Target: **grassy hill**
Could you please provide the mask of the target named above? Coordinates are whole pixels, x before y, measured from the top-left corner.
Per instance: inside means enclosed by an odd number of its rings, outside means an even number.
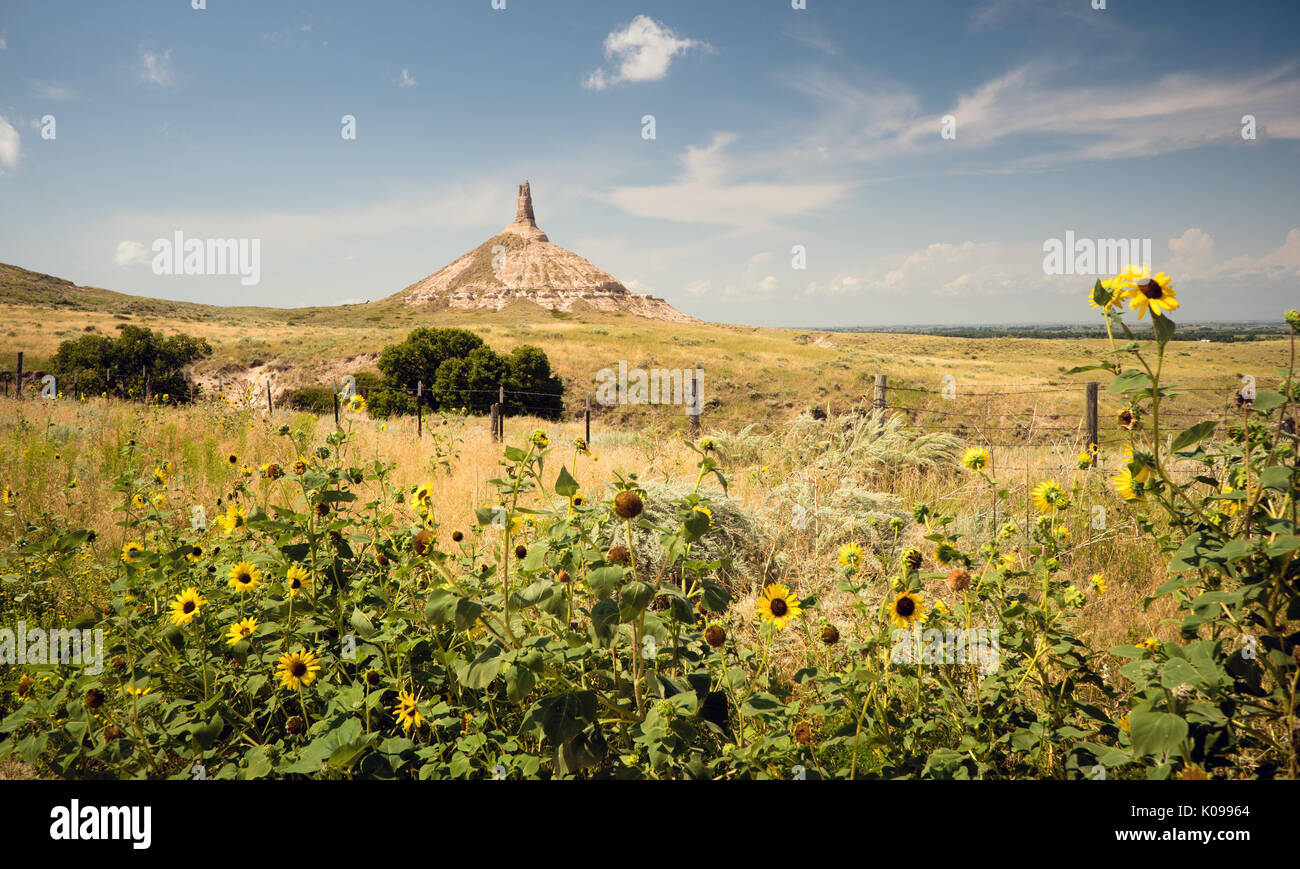
[[[24,351],[28,370],[38,370],[62,341],[91,331],[109,335],[126,323],[202,336],[214,346],[215,354],[195,367],[199,381],[245,379],[261,388],[268,377],[276,390],[312,383],[328,383],[341,374],[372,369],[378,352],[417,326],[454,326],[474,330],[499,352],[524,343],[542,347],[566,382],[568,407],[578,410],[600,371],[625,359],[629,368],[705,368],[704,393],[712,402],[704,425],[734,427],[788,417],[817,405],[835,412],[870,400],[874,374],[889,376],[891,405],[931,412],[914,417],[927,427],[1016,434],[1022,418],[1051,431],[1075,424],[1082,411],[1083,377],[1064,377],[1064,372],[1107,346],[1104,340],[1081,338],[983,338],[871,332],[838,332],[748,327],[711,323],[671,324],[632,315],[580,309],[564,314],[521,301],[498,311],[408,308],[390,300],[354,305],[292,309],[218,306],[153,299],[75,285],[62,279],[0,263],[0,299],[7,327],[0,331],[0,370],[13,369],[16,351]],[[1187,380],[1207,390],[1184,397],[1187,410],[1222,409],[1227,392],[1243,374],[1253,374],[1263,386],[1286,361],[1287,343],[1279,338],[1234,344],[1180,343],[1171,350]],[[685,427],[685,416],[679,408],[594,408],[607,424],[674,429]],[[949,375],[958,393],[955,404],[925,390],[938,391]]]

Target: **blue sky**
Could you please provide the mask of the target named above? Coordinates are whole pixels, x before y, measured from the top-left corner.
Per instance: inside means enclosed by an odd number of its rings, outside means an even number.
[[[531,180],[539,223],[554,242],[580,253],[630,286],[711,321],[794,326],[1056,322],[1086,319],[1089,277],[1043,274],[1043,244],[1051,238],[1151,239],[1153,269],[1172,273],[1186,320],[1275,320],[1300,298],[1300,72],[1295,44],[1300,3],[1146,2],[1071,0],[856,2],[641,2],[567,0],[388,2],[209,0],[201,11],[188,0],[49,2],[0,7],[0,261],[123,292],[223,304],[310,305],[382,298],[438,269],[511,221],[516,184]],[[189,237],[261,239],[261,283],[244,287],[237,276],[154,275],[149,245],[178,231]],[[356,117],[356,140],[340,137],[342,115]],[[1255,118],[1256,138],[1242,138],[1244,115]],[[655,138],[642,137],[645,115],[655,116]],[[54,117],[55,138],[41,136],[45,117]]]

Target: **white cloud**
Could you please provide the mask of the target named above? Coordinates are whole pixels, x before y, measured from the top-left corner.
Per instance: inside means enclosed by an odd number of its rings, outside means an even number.
[[[1240,117],[1249,113],[1259,118],[1261,138],[1300,139],[1300,79],[1293,64],[1230,76],[1177,73],[1150,80],[1130,80],[1122,86],[1083,83],[1053,84],[1053,76],[1070,72],[1046,63],[1023,64],[978,86],[936,112],[921,112],[917,95],[893,82],[860,86],[817,70],[792,80],[792,85],[821,105],[821,116],[799,148],[806,155],[826,154],[841,161],[875,161],[883,158],[952,155],[956,159],[977,159],[980,149],[1005,148],[992,156],[1006,169],[1040,170],[1074,162],[1152,156],[1211,145],[1242,145]],[[939,136],[943,116],[950,114],[956,118],[956,139],[948,142]],[[839,150],[827,152],[841,142],[853,143]]]
[[[712,281],[708,280],[696,280],[687,284],[684,288],[684,292],[694,295],[702,295],[711,293],[712,289]]]
[[[170,48],[160,54],[152,50],[142,49],[140,60],[140,75],[143,81],[158,86],[169,87],[175,84],[175,78],[171,63]]]
[[[401,76],[398,83],[399,87],[414,87],[417,83],[416,79],[409,73],[409,70],[404,68],[401,73]]]
[[[146,263],[149,261],[145,246],[140,242],[126,240],[118,242],[114,261],[117,266],[123,266]]]
[[[1171,239],[1168,244],[1172,256],[1167,266],[1160,266],[1159,270],[1168,271],[1176,282],[1189,282],[1212,281],[1221,285],[1243,280],[1258,281],[1294,280],[1300,276],[1300,228],[1291,228],[1279,247],[1261,256],[1243,254],[1215,263],[1213,239],[1200,229],[1192,228],[1176,239]]]
[[[39,99],[58,101],[65,101],[77,99],[75,92],[64,86],[52,83],[32,81],[32,95]]]
[[[805,295],[839,295],[850,294],[907,295],[918,298],[1007,295],[1032,290],[1065,290],[1060,278],[1050,278],[1042,271],[1043,256],[1040,243],[1017,244],[966,241],[961,243],[933,243],[924,248],[904,254],[901,259],[883,260],[860,273],[843,273],[824,283],[812,282],[805,289]]]
[[[630,215],[689,223],[718,224],[746,230],[765,228],[778,219],[813,213],[839,200],[854,186],[852,182],[800,183],[731,180],[736,170],[725,149],[738,139],[733,133],[718,132],[706,147],[689,146],[682,158],[685,170],[676,180],[660,186],[617,187],[604,198]]]
[[[0,35],[0,51],[7,50],[7,41],[4,35]]]
[[[602,67],[592,72],[583,83],[586,88],[596,90],[627,82],[659,81],[666,77],[673,58],[693,48],[711,50],[709,43],[698,40],[678,37],[672,30],[644,15],[639,15],[623,29],[610,32],[604,42],[605,58],[615,64],[611,72]]]
[[[0,175],[5,168],[11,171],[17,168],[19,164],[21,148],[21,140],[18,132],[4,117],[0,115]]]

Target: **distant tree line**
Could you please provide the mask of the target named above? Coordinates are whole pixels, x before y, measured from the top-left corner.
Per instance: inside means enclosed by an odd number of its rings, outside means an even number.
[[[89,395],[107,394],[117,398],[143,397],[147,390],[156,396],[167,395],[175,402],[189,401],[198,391],[192,390],[186,371],[187,366],[213,353],[207,340],[184,334],[165,336],[145,327],[125,325],[116,338],[95,334],[62,341],[48,366],[59,380],[61,389],[71,389],[74,378],[79,392]]]

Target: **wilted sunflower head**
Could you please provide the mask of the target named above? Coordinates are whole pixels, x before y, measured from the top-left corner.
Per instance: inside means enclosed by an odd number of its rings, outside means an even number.
[[[832,624],[826,624],[821,631],[821,638],[823,643],[828,646],[834,645],[840,640],[840,634],[836,626]]]
[[[726,640],[726,630],[720,625],[714,624],[707,627],[704,632],[704,637],[709,646],[715,648],[719,648],[723,646]]]
[[[913,547],[908,547],[901,553],[901,561],[909,570],[919,570],[923,562],[923,554],[919,548]]]
[[[958,592],[963,591],[969,587],[971,576],[970,572],[963,568],[958,567],[953,569],[949,574],[947,578],[947,582],[951,590]]]
[[[635,491],[621,491],[614,498],[614,512],[622,518],[631,520],[641,514],[644,506],[641,498]]]
[[[627,547],[620,544],[611,546],[606,553],[605,560],[612,564],[627,564],[630,560],[631,554]]]
[[[425,529],[418,532],[412,540],[412,547],[416,554],[422,556],[428,553],[435,538],[434,534],[430,529]]]
[[[1137,423],[1138,419],[1137,412],[1131,408],[1123,408],[1117,415],[1117,419],[1119,426],[1127,430],[1133,430]]]

